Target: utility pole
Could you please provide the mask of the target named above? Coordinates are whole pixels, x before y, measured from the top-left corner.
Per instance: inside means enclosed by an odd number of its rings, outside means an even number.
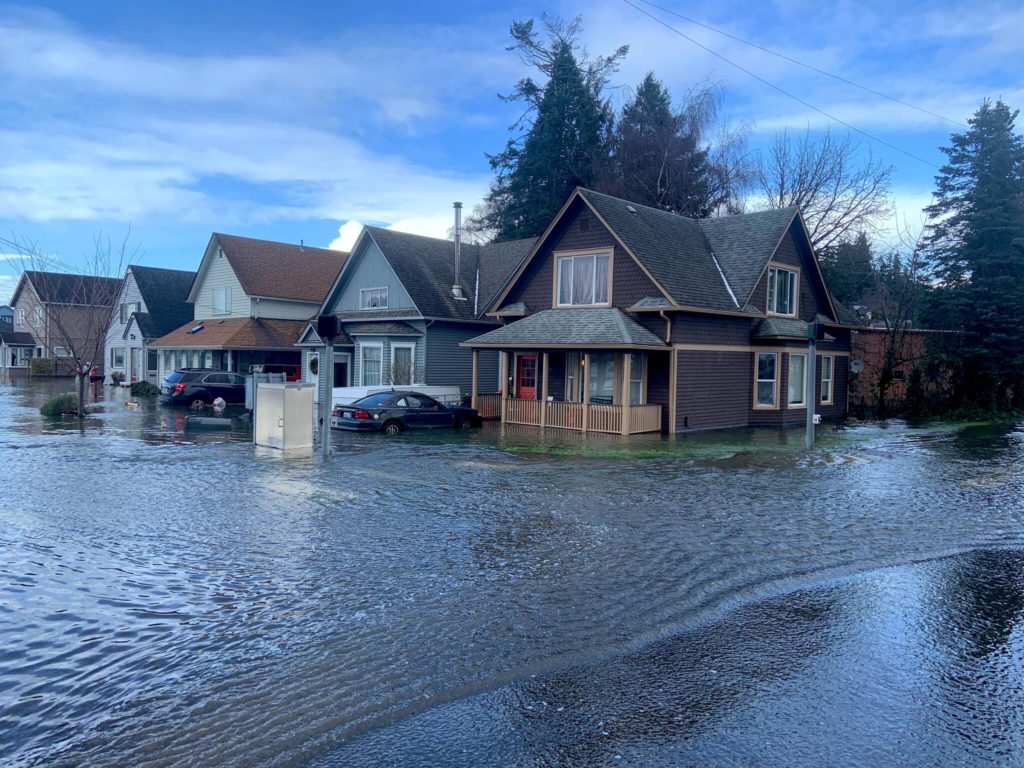
[[[808,451],[813,449],[815,440],[815,431],[816,369],[816,344],[818,332],[818,323],[812,321],[808,326],[808,339],[809,343],[806,376],[806,390],[805,394],[806,408],[806,422],[805,447]]]
[[[324,343],[324,357],[319,363],[318,376],[325,378],[326,386],[326,394],[321,398],[320,409],[321,439],[322,455],[325,460],[330,458],[331,436],[331,427],[330,423],[333,391],[334,358],[333,345],[334,339],[338,332],[338,318],[333,315],[322,315],[317,318],[317,332]]]

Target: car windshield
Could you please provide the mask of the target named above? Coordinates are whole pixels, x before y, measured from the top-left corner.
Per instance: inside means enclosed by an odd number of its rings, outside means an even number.
[[[393,397],[393,393],[375,393],[357,400],[353,404],[374,406],[378,406],[388,404]]]

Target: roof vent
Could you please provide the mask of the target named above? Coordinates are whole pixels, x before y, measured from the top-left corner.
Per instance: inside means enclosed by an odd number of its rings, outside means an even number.
[[[636,208],[633,206],[628,204],[625,206],[628,211],[634,214],[638,213],[637,212]]]
[[[188,332],[190,334],[194,334],[199,332],[204,329],[204,325],[200,323],[192,327]]]
[[[462,227],[462,221],[461,217],[462,209],[462,202],[453,202],[455,220],[454,233],[455,256],[454,269],[454,281],[451,290],[454,297],[458,300],[467,300],[460,283],[461,261]]]

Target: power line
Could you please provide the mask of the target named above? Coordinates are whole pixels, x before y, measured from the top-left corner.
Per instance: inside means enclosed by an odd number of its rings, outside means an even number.
[[[889,148],[919,162],[939,170],[940,166],[857,127],[812,104],[720,54],[637,5],[631,0],[623,0],[624,3],[695,45],[751,77],[831,120],[846,127],[870,140]]]
[[[743,44],[754,48],[817,73],[912,109],[962,127],[970,127],[961,121],[953,119],[864,85],[819,68],[719,29],[700,21],[659,5],[648,0],[638,0],[649,6],[693,24],[734,40]]]

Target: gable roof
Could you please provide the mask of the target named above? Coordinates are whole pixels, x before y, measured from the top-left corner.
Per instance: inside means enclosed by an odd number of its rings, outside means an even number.
[[[462,343],[466,347],[507,347],[526,346],[540,348],[548,347],[601,348],[667,348],[667,344],[647,329],[616,308],[562,308],[544,310]]]
[[[212,238],[221,248],[244,291],[249,296],[274,298],[320,304],[329,291],[348,256],[346,252],[257,239],[214,232]]]
[[[194,314],[193,306],[186,301],[195,278],[196,272],[132,265],[129,268],[148,312],[134,314],[141,334],[147,339],[159,338],[192,319]]]
[[[484,315],[495,295],[503,286],[534,245],[536,238],[479,245],[462,243],[459,281],[466,300],[456,299],[451,290],[454,280],[454,241],[411,234],[378,227],[365,227],[364,232],[375,242],[422,316],[451,319],[474,320]],[[479,270],[479,296],[477,282],[477,270]]]
[[[25,270],[12,299],[13,304],[25,280],[30,282],[39,302],[51,304],[67,304],[112,307],[121,288],[122,277],[104,277],[76,274]]]

